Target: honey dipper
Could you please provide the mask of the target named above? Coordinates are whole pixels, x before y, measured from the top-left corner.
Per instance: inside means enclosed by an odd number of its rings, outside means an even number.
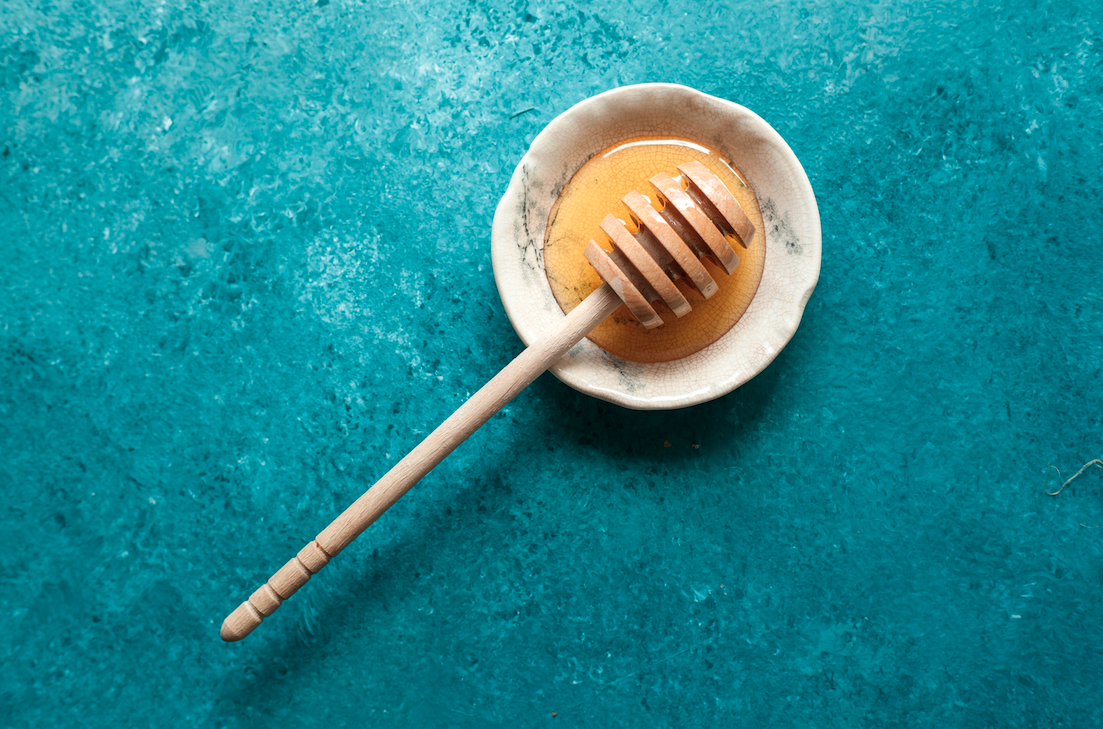
[[[649,180],[663,206],[657,210],[646,196],[633,190],[622,199],[637,230],[633,231],[611,213],[599,225],[612,242],[612,252],[607,252],[592,239],[584,254],[605,282],[562,319],[559,328],[527,348],[475,394],[319,534],[224,620],[220,633],[224,641],[239,641],[253,630],[471,434],[623,304],[644,327],[653,328],[664,323],[652,304],[661,301],[679,318],[692,309],[676,283],[681,279],[708,299],[719,287],[700,259],[708,258],[730,276],[740,261],[728,240],[735,240],[746,249],[756,229],[726,186],[699,161],[679,165],[679,178],[661,172]]]

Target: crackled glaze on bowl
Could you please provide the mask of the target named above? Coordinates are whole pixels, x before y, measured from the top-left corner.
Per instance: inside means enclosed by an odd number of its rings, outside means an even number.
[[[527,346],[555,328],[564,315],[553,295],[544,272],[543,245],[550,209],[568,180],[592,156],[620,140],[632,137],[670,135],[696,140],[720,152],[745,174],[758,196],[766,226],[766,258],[762,281],[745,315],[717,342],[683,359],[660,363],[637,363],[618,358],[585,339],[550,369],[559,379],[582,392],[634,409],[671,409],[697,404],[726,394],[761,372],[789,341],[799,324],[806,304],[818,279],[821,256],[821,235],[817,204],[806,173],[787,144],[764,120],[742,106],[681,86],[669,84],[642,84],[613,90],[580,102],[553,120],[536,138],[517,167],[495,214],[492,233],[492,260],[497,286],[510,321]]]

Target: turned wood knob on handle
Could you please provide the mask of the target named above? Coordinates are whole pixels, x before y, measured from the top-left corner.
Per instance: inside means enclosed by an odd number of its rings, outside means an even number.
[[[331,557],[313,540],[290,560],[224,620],[220,634],[222,639],[229,642],[241,640],[259,626],[265,617],[270,616],[276,609],[328,563]]]

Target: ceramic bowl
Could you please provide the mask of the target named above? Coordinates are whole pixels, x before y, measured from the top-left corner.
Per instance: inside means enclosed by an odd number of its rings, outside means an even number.
[[[550,210],[566,183],[587,160],[617,142],[631,137],[668,135],[695,140],[718,151],[740,169],[757,194],[765,222],[766,254],[762,280],[751,304],[733,328],[708,347],[681,359],[660,363],[642,363],[624,360],[584,339],[550,369],[560,380],[580,391],[632,409],[671,409],[702,403],[732,391],[763,370],[787,344],[797,328],[820,273],[821,231],[816,200],[807,176],[792,150],[775,130],[747,108],[679,85],[654,83],[622,87],[582,101],[557,117],[538,135],[518,165],[494,216],[492,235],[492,260],[496,283],[508,317],[526,346],[555,329],[564,314],[554,297],[544,271],[543,246]]]

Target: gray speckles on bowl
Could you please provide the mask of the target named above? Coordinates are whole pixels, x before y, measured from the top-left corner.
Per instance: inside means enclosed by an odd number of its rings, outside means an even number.
[[[726,394],[761,372],[785,346],[796,330],[819,275],[821,256],[821,231],[816,200],[806,173],[788,145],[764,120],[742,106],[675,84],[642,84],[613,90],[580,102],[553,120],[537,137],[517,167],[495,214],[492,233],[492,260],[497,286],[510,321],[527,346],[555,328],[564,315],[544,275],[543,244],[551,208],[566,183],[587,160],[612,144],[631,137],[668,135],[697,140],[723,154],[745,175],[758,196],[766,226],[766,259],[761,284],[744,316],[715,343],[691,355],[668,363],[627,362],[584,339],[550,370],[565,383],[585,393],[634,409],[672,409],[697,404]]]

